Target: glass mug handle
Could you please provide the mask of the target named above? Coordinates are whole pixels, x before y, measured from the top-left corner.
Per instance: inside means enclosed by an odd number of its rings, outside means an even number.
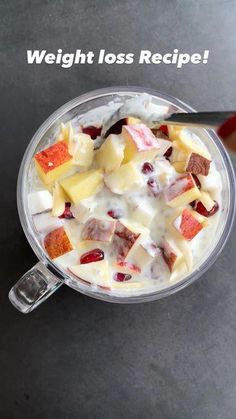
[[[35,309],[37,306],[43,302],[60,287],[63,283],[60,279],[49,270],[42,262],[38,262],[35,266],[25,273],[11,289],[9,293],[9,299],[13,306],[21,312],[24,313],[28,313]]]

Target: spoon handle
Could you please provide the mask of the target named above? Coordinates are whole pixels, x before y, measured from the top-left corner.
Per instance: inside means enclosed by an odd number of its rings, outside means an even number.
[[[185,113],[175,113],[166,119],[160,122],[167,125],[179,125],[201,127],[209,128],[213,128],[217,127],[230,118],[236,114],[236,111],[224,111],[220,112],[207,112]]]

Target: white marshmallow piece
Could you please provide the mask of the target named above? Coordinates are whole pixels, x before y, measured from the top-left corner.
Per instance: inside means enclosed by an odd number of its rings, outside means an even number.
[[[34,225],[36,230],[40,233],[46,234],[47,233],[55,229],[60,227],[64,224],[62,219],[57,218],[52,216],[51,213],[47,212],[46,213],[42,213],[40,214],[34,215],[33,220]]]
[[[45,190],[41,190],[41,191],[34,192],[29,194],[28,197],[28,204],[31,215],[38,214],[52,209],[53,201],[52,196],[49,191]]]

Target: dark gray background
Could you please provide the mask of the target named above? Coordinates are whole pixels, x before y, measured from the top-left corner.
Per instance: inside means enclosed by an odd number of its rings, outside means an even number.
[[[198,109],[236,109],[236,1],[204,0],[129,1],[45,0],[0,0],[0,74],[1,208],[0,227],[1,235],[0,358],[0,417],[4,419],[27,418],[48,419],[103,418],[218,419],[236,418],[236,339],[235,228],[224,250],[214,266],[196,283],[178,294],[164,300],[140,305],[114,305],[93,300],[64,287],[32,314],[25,316],[17,312],[8,302],[7,293],[18,277],[35,263],[36,259],[23,234],[17,214],[15,194],[17,174],[24,151],[35,130],[58,107],[75,96],[90,90],[113,85],[141,85],[161,90],[178,97]],[[210,49],[208,65],[188,65],[179,71],[172,65],[129,66],[107,65],[75,66],[69,70],[47,65],[29,66],[26,62],[26,49],[47,49],[54,53],[59,48],[72,52],[77,48],[98,51],[101,47],[111,52],[138,52],[142,49],[150,49],[154,52],[168,52],[176,48],[190,53]]]

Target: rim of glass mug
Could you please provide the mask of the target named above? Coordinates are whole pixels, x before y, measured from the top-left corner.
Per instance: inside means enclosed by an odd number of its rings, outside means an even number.
[[[27,239],[38,258],[45,264],[48,269],[64,283],[84,294],[94,298],[110,302],[125,303],[135,303],[152,301],[173,294],[189,285],[201,276],[210,268],[217,258],[225,245],[230,233],[233,223],[235,212],[235,174],[228,153],[216,134],[213,130],[204,130],[214,143],[223,161],[229,189],[229,205],[224,227],[222,233],[215,246],[204,261],[198,268],[178,282],[165,288],[159,290],[132,296],[118,296],[103,292],[93,290],[79,282],[75,285],[70,276],[64,269],[60,269],[47,255],[40,244],[37,240],[33,231],[27,212],[26,203],[24,197],[24,190],[29,166],[36,148],[41,139],[56,122],[75,107],[102,97],[123,96],[134,96],[143,93],[147,93],[154,97],[177,107],[181,110],[187,112],[196,112],[193,108],[176,98],[166,94],[149,88],[132,86],[130,87],[116,87],[105,88],[89,92],[79,96],[63,105],[47,118],[35,133],[26,150],[22,160],[19,172],[17,184],[17,199],[18,211],[21,224]]]

